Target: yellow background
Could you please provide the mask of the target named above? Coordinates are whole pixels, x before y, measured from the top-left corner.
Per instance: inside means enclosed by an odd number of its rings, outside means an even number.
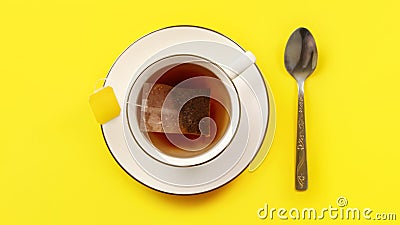
[[[400,121],[399,90],[400,81],[399,66],[400,56],[399,1],[343,1],[300,0],[286,1],[103,1],[21,1],[1,0],[0,5],[0,70],[1,77],[0,152],[0,224],[250,224],[288,224],[296,221],[282,221],[276,218],[260,220],[255,213],[267,202],[271,207],[313,207],[318,209],[336,205],[336,198],[344,195],[349,201],[348,207],[370,208],[377,212],[396,212],[399,218]],[[175,196],[159,193],[141,185],[126,174],[113,159],[104,142],[99,125],[95,121],[88,103],[88,98],[96,81],[105,76],[119,54],[138,38],[156,29],[177,24],[199,25],[214,29],[230,37],[257,56],[257,63],[269,82],[275,96],[277,111],[277,126],[275,139],[269,154],[261,167],[253,173],[246,171],[231,183],[213,192],[195,196]],[[299,192],[294,191],[294,165],[297,92],[295,81],[286,73],[282,62],[285,44],[291,32],[299,26],[305,26],[311,30],[317,42],[319,57],[317,70],[306,83],[306,115],[309,169],[309,191]],[[319,222],[336,224],[342,221],[327,218]],[[350,221],[361,225],[366,221]],[[305,225],[311,221],[299,221]]]

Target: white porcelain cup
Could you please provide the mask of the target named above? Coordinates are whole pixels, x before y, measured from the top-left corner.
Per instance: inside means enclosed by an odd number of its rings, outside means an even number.
[[[255,59],[254,55],[250,52],[246,52],[239,58],[233,61],[228,65],[220,65],[200,56],[187,54],[182,54],[172,55],[158,59],[151,63],[140,72],[136,80],[132,82],[127,95],[126,114],[129,126],[130,133],[141,148],[145,152],[154,159],[158,161],[169,165],[181,167],[193,166],[205,163],[215,158],[224,151],[234,137],[240,121],[240,104],[238,94],[232,80],[254,63]],[[212,76],[206,76],[195,74],[174,84],[173,88],[166,98],[173,97],[172,93],[180,88],[199,89],[205,86],[210,90],[209,98],[219,106],[222,106],[224,110],[224,119],[227,114],[229,118],[222,128],[217,126],[223,123],[214,120],[223,118],[217,116],[204,118],[200,121],[199,126],[202,135],[192,138],[188,138],[187,135],[147,132],[143,128],[144,116],[149,108],[146,104],[147,97],[143,89],[144,85],[153,84],[157,84],[160,79],[168,82],[166,74],[173,70],[178,70],[185,67],[183,65],[189,65],[196,68],[202,68],[206,71],[211,72]],[[170,110],[165,107],[167,101],[165,101],[161,110],[161,126],[167,123],[179,123],[179,117],[173,118],[162,117],[164,110]],[[201,125],[202,122],[209,125],[209,133],[203,135],[204,130]],[[186,102],[194,98],[204,96],[194,95],[185,98]],[[183,105],[179,105],[178,110],[182,109]],[[213,112],[216,115],[221,112]],[[196,69],[191,72],[196,73]]]

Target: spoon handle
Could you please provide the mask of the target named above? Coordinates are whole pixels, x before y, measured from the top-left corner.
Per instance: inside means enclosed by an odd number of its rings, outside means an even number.
[[[306,147],[306,133],[305,124],[304,101],[304,83],[302,82],[298,84],[299,88],[298,97],[298,113],[297,130],[296,153],[296,173],[295,178],[296,176],[295,184],[296,190],[302,191],[307,190],[308,186],[308,174],[307,170]]]

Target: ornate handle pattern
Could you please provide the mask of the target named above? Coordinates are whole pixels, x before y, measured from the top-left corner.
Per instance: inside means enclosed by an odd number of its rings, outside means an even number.
[[[296,190],[306,190],[308,187],[308,174],[307,170],[306,147],[306,138],[304,108],[304,92],[302,86],[300,89],[299,87],[298,108],[297,134],[296,151],[296,178],[295,182]]]

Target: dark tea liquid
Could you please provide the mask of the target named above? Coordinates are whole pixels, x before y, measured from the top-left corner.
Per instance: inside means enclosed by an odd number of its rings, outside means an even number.
[[[184,158],[196,156],[208,151],[210,149],[222,138],[229,124],[230,120],[228,112],[229,108],[227,109],[217,100],[210,98],[210,118],[212,118],[216,124],[217,130],[213,132],[217,133],[216,134],[210,145],[201,150],[195,151],[190,151],[184,150],[176,146],[168,140],[165,133],[155,132],[146,132],[146,136],[149,138],[151,143],[160,151],[171,156]],[[168,85],[174,87],[183,81],[195,77],[204,76],[218,79],[218,77],[212,72],[206,68],[196,64],[188,63],[183,63],[172,68],[159,77],[155,83]],[[191,86],[192,88],[205,89],[209,89],[212,97],[217,91],[219,96],[221,96],[230,103],[228,91],[224,88],[219,88],[217,90],[210,85],[210,81],[204,78],[204,82],[196,82],[195,87]],[[191,135],[185,134],[186,137],[190,139],[196,139],[201,135]],[[167,134],[170,136],[176,135],[180,136],[184,134]],[[201,137],[207,144],[207,137]]]

